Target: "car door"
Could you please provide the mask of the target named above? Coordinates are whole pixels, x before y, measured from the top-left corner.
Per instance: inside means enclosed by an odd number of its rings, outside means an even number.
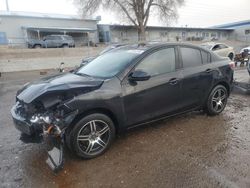
[[[212,83],[213,77],[213,71],[214,71],[210,63],[211,59],[211,55],[207,52],[204,51],[197,48],[190,47],[186,46],[180,46],[179,50],[180,52],[180,57],[182,64],[183,69],[182,72],[183,76],[183,80],[181,86],[182,95],[181,97],[183,108],[183,110],[186,110],[194,108],[200,105],[204,98]],[[204,65],[203,63],[204,60]]]
[[[169,47],[167,48],[159,49],[155,51],[148,55],[140,61],[130,73],[130,76],[133,72],[140,71],[145,72],[151,76],[149,80],[145,81],[141,81],[131,82],[128,77],[122,82],[122,88],[124,107],[125,113],[127,117],[127,121],[128,125],[132,125],[140,122],[158,117],[167,114],[171,113],[179,108],[180,94],[180,85],[181,75],[177,68],[177,61],[178,61],[175,47]]]
[[[58,48],[56,47],[61,47],[63,44],[63,40],[62,36],[54,36],[53,41],[53,47]]]
[[[43,40],[45,44],[46,49],[47,48],[49,48],[53,47],[53,41],[52,36],[46,36],[46,38],[45,36]]]

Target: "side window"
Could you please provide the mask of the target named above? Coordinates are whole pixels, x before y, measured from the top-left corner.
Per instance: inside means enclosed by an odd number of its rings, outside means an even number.
[[[220,49],[220,45],[215,45],[212,49],[212,51],[215,51]]]
[[[201,65],[202,63],[201,53],[200,50],[192,48],[185,47],[181,47],[180,49],[182,57],[183,64],[183,68],[185,68],[197,66]]]
[[[220,49],[223,49],[228,48],[226,45],[222,44],[220,44]]]
[[[61,40],[61,37],[59,36],[52,36],[52,40]]]
[[[43,38],[46,40],[52,40],[52,36],[47,36]]]
[[[141,61],[137,67],[134,69],[137,70],[143,71],[145,72],[152,76],[158,75],[175,71],[175,49],[173,48],[165,48],[167,49],[162,49],[157,51],[152,54],[151,54]]]
[[[203,64],[206,64],[211,62],[211,57],[210,53],[206,52],[202,50],[201,49],[202,60]]]

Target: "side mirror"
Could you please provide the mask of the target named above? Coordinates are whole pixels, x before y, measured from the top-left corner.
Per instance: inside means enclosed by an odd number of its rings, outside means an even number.
[[[129,79],[131,81],[144,81],[149,80],[151,76],[147,73],[143,71],[137,70],[138,71],[134,71],[134,72],[130,74]]]

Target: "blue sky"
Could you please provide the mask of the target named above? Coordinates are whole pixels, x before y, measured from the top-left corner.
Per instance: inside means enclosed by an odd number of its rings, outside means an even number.
[[[179,18],[177,22],[172,24],[172,26],[179,26],[200,27],[205,27],[220,24],[238,21],[250,19],[250,10],[249,6],[250,0],[186,0],[185,5],[178,10],[179,14]],[[18,11],[39,12],[46,13],[67,14],[74,15],[78,13],[77,9],[72,2],[72,0],[8,0],[9,4],[10,10],[14,11]],[[121,23],[114,14],[107,13],[103,10],[99,10],[95,16],[100,15],[103,17],[101,23]],[[149,25],[165,25],[156,18],[152,16],[149,21]],[[0,0],[0,10],[5,10],[5,0]]]

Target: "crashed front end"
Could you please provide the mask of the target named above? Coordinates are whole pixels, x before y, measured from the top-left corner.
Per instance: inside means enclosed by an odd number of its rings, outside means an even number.
[[[48,151],[48,158],[46,162],[53,169],[51,170],[57,171],[63,167],[63,153],[64,137],[64,133],[66,129],[73,120],[77,114],[77,110],[72,110],[61,101],[57,101],[57,103],[51,106],[45,107],[42,101],[27,104],[17,98],[16,104],[12,107],[11,112],[13,119],[15,127],[24,135],[23,137],[27,143],[27,137],[29,138],[29,142],[35,142],[35,140],[39,140],[44,141],[48,144],[53,146],[51,150]]]
[[[75,74],[68,73],[66,74],[54,75],[33,83],[24,85],[24,87],[17,92],[16,99],[16,104],[12,107],[11,112],[15,126],[22,134],[22,141],[27,142],[38,142],[37,140],[45,141],[51,148],[51,144],[53,145],[52,149],[48,149],[49,156],[47,162],[50,167],[55,171],[59,170],[63,165],[63,148],[65,137],[65,132],[78,114],[78,109],[72,109],[66,104],[70,104],[73,101],[80,95],[90,92],[98,88],[102,85],[103,81],[89,77],[80,76]]]

